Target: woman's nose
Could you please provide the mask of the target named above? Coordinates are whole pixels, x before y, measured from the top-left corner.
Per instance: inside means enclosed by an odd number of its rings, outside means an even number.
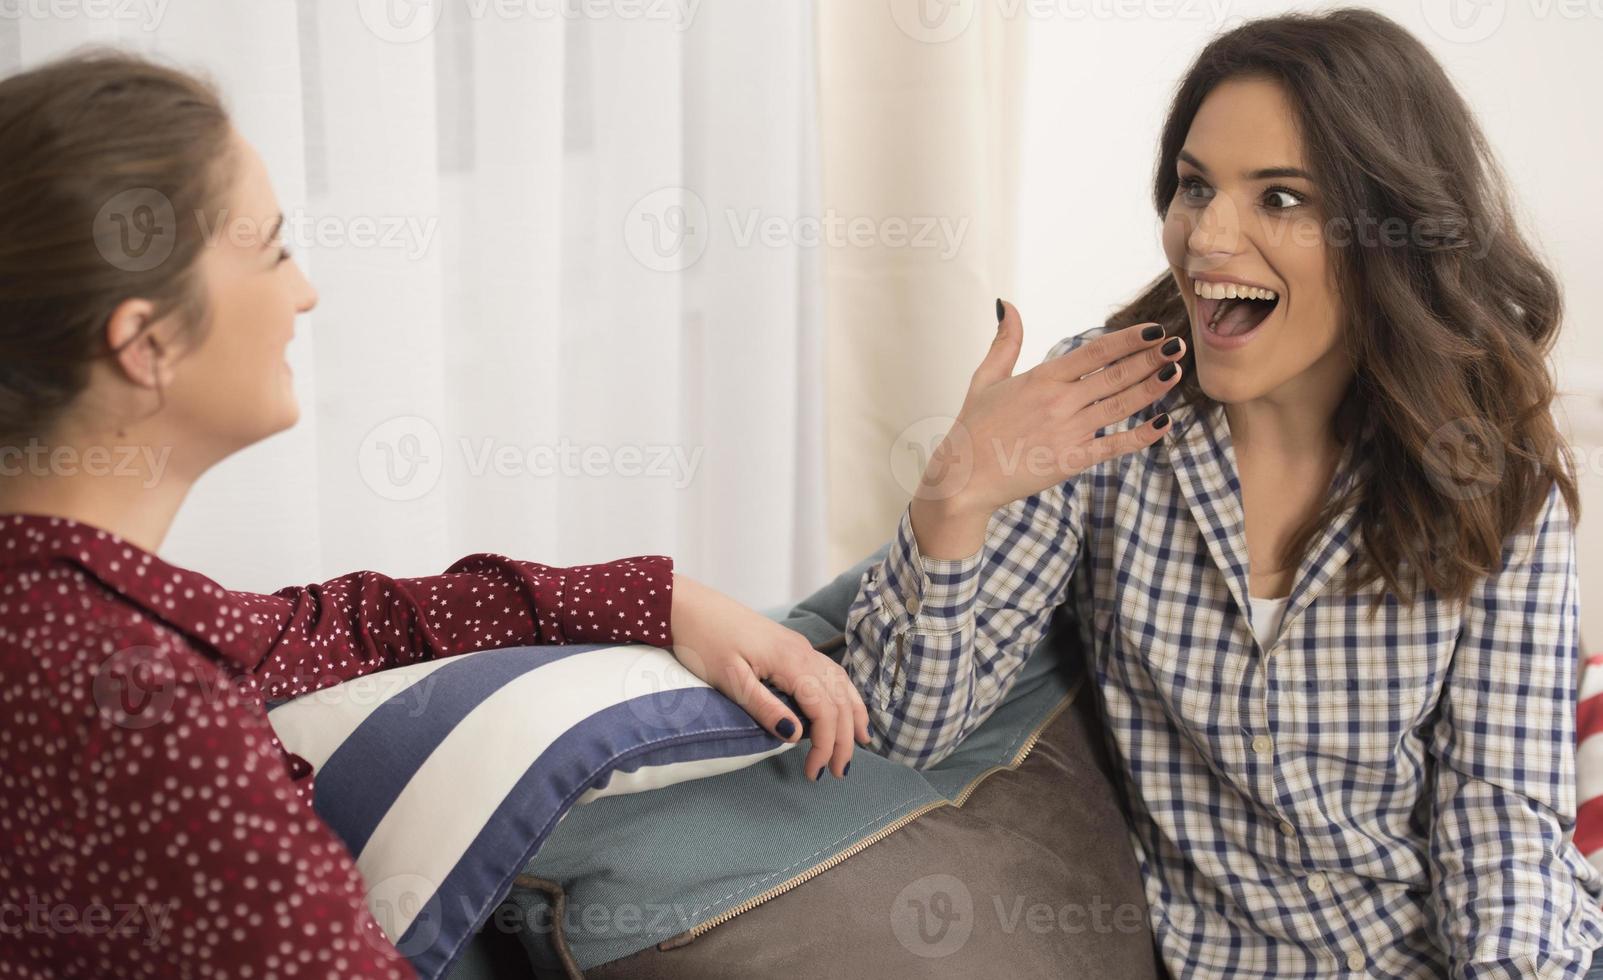
[[[305,313],[311,311],[317,304],[319,296],[316,289],[301,272],[302,286],[301,293],[297,300],[296,309],[298,313]]]
[[[1194,256],[1205,259],[1212,258],[1224,258],[1236,252],[1239,246],[1240,224],[1234,199],[1227,194],[1217,193],[1199,216],[1188,238],[1188,248]]]

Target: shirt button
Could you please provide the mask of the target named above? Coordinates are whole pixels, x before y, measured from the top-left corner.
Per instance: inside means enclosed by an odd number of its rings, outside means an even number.
[[[1280,821],[1279,828],[1282,834],[1289,837],[1293,835],[1295,831],[1294,826],[1287,821]]]
[[[920,609],[921,605],[920,601],[917,597],[913,597],[907,602],[906,607],[909,614],[913,616],[917,615]]]
[[[1362,952],[1355,950],[1348,953],[1346,961],[1349,970],[1356,971],[1362,970],[1366,965],[1366,958]]]
[[[1267,755],[1272,751],[1273,745],[1272,741],[1268,736],[1260,735],[1254,738],[1251,743],[1253,751],[1260,755]]]
[[[1317,894],[1324,892],[1328,884],[1327,878],[1322,874],[1315,874],[1308,878],[1307,885],[1310,890]]]

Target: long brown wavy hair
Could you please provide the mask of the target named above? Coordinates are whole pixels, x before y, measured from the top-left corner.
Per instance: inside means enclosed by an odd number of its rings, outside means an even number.
[[[1560,323],[1562,302],[1556,279],[1515,227],[1504,180],[1486,139],[1442,68],[1421,43],[1395,22],[1368,10],[1339,9],[1319,14],[1294,14],[1250,21],[1210,41],[1183,79],[1163,127],[1152,194],[1157,213],[1165,217],[1177,189],[1176,159],[1200,105],[1218,83],[1241,76],[1270,78],[1284,87],[1302,133],[1306,162],[1327,206],[1326,221],[1385,228],[1388,219],[1401,219],[1409,235],[1349,236],[1330,251],[1343,306],[1342,340],[1357,371],[1334,420],[1343,447],[1362,437],[1361,451],[1374,463],[1370,479],[1352,484],[1293,534],[1282,556],[1294,568],[1316,532],[1348,506],[1356,507],[1361,542],[1346,585],[1355,592],[1377,581],[1411,605],[1420,586],[1448,599],[1465,599],[1481,579],[1501,569],[1505,539],[1534,523],[1555,482],[1577,520],[1580,508],[1568,454],[1549,411],[1555,391],[1547,360]],[[1155,320],[1173,336],[1191,332],[1184,303],[1173,276],[1166,271],[1106,322],[1112,328]],[[1189,343],[1178,399],[1205,405]]]

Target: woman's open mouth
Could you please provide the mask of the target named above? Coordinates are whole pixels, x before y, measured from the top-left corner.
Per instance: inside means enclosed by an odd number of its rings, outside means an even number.
[[[1280,300],[1279,294],[1270,290],[1231,283],[1214,283],[1193,279],[1192,283],[1196,296],[1196,313],[1203,342],[1222,349],[1236,349],[1251,341],[1262,324],[1276,309]]]

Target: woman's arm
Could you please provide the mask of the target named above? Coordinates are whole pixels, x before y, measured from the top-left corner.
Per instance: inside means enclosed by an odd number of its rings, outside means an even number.
[[[232,598],[266,625],[266,641],[254,673],[268,699],[292,697],[378,670],[485,649],[526,644],[562,644],[576,642],[639,642],[668,647],[672,643],[671,616],[674,577],[671,558],[646,555],[603,564],[558,568],[484,553],[462,558],[440,575],[397,579],[372,571],[355,572],[320,584],[285,588],[270,595],[234,593]]]
[[[1022,324],[1009,306],[990,351],[976,372],[958,419],[930,461],[917,497],[903,516],[886,560],[868,572],[848,616],[845,666],[867,703],[874,750],[919,769],[939,762],[994,711],[1046,629],[1051,611],[1064,600],[1082,548],[1081,475],[1099,463],[1150,446],[1166,433],[1166,414],[1145,422],[1130,417],[1177,384],[1182,341],[1165,342],[1157,325],[1092,330],[1058,343],[1038,367],[1012,375],[1022,343]]]
[[[318,585],[282,589],[270,596],[235,594],[236,600],[269,619],[271,639],[254,674],[267,699],[292,697],[390,667],[486,649],[528,644],[637,642],[669,647],[690,671],[732,699],[781,740],[795,742],[803,738],[802,720],[762,684],[765,680],[794,697],[810,724],[805,730],[813,743],[804,768],[814,778],[827,766],[842,777],[856,741],[867,740],[867,713],[837,664],[812,649],[805,639],[693,580],[675,575],[669,557],[644,556],[595,565],[560,568],[478,553],[455,563],[442,575],[398,580],[364,570]]]
[[[1457,978],[1534,978],[1579,977],[1603,938],[1583,925],[1581,903],[1592,901],[1576,881],[1582,860],[1567,841],[1575,821],[1575,675],[1577,667],[1577,593],[1573,530],[1568,509],[1555,487],[1534,529],[1515,536],[1504,552],[1504,566],[1469,598],[1431,742],[1436,768],[1430,832],[1432,903],[1439,938]]]
[[[862,693],[869,712],[872,749],[918,769],[940,762],[996,709],[1046,629],[1051,611],[1063,602],[1080,556],[1081,524],[1072,481],[1016,502],[993,515],[982,551],[959,560],[937,560],[921,555],[909,512],[904,514],[886,560],[869,570],[848,615],[846,669]]]

